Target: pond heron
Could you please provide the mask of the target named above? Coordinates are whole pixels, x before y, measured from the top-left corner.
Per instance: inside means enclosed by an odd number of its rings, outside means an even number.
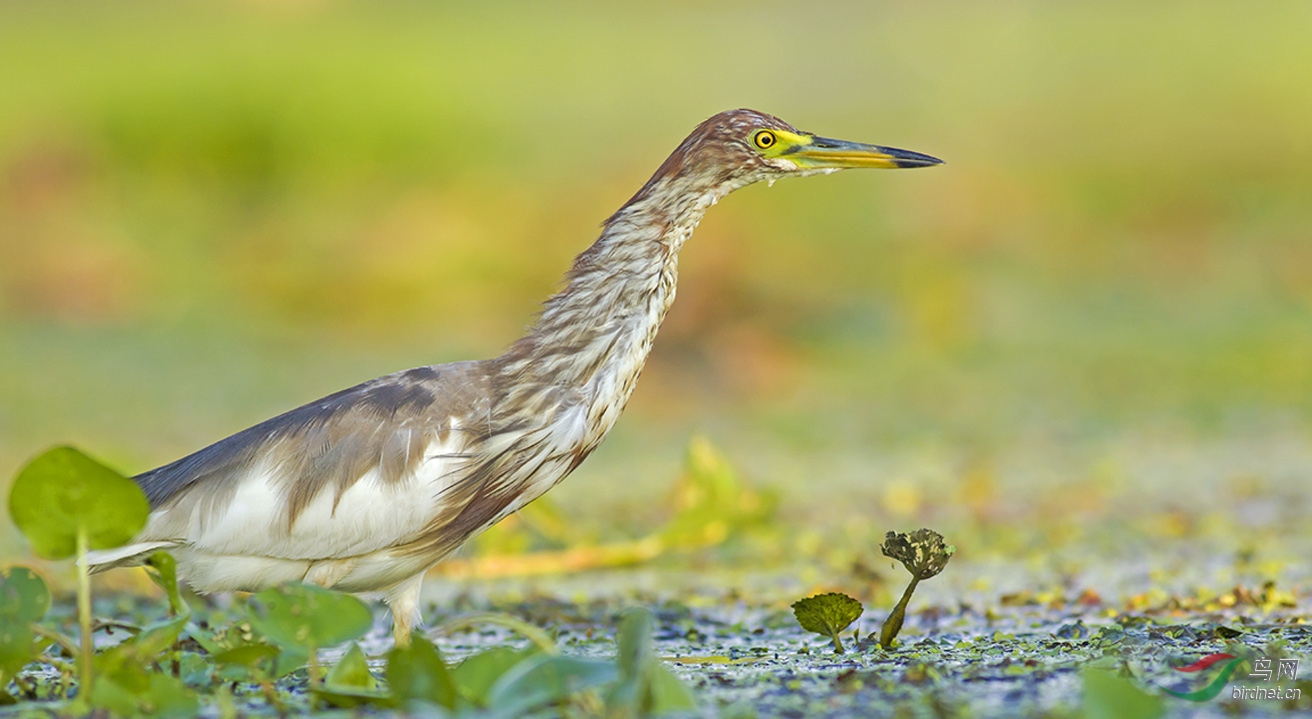
[[[199,592],[254,591],[285,582],[305,582],[348,592],[379,594],[392,610],[395,641],[406,644],[419,615],[420,587],[426,571],[478,533],[542,495],[577,468],[611,430],[632,393],[658,329],[675,296],[678,252],[708,209],[728,193],[756,182],[856,168],[917,168],[942,163],[921,153],[816,136],[761,112],[743,109],[719,113],[696,127],[633,197],[604,222],[600,237],[575,259],[560,291],[546,301],[532,329],[497,358],[415,368],[374,379],[291,410],[135,478],[151,503],[148,524],[130,546],[91,554],[94,569],[139,564],[160,548],[173,553],[184,581]]]

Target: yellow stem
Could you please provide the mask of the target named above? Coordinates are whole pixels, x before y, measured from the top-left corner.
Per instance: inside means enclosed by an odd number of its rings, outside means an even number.
[[[320,673],[320,668],[317,655],[317,646],[311,645],[309,653],[307,669],[309,680],[309,685],[312,690],[319,689],[321,684]],[[318,695],[311,691],[310,694],[310,706],[312,712],[317,708],[318,700]]]
[[[882,648],[886,650],[890,649],[893,641],[901,629],[904,621],[906,608],[913,593],[920,580],[916,575],[912,579],[898,603],[890,614],[881,631],[880,643]]]
[[[79,697],[86,701],[90,700],[94,680],[93,672],[92,610],[89,570],[86,560],[86,556],[89,550],[89,541],[85,527],[79,527],[77,534],[77,568],[78,576],[77,593],[80,634],[79,671]]]

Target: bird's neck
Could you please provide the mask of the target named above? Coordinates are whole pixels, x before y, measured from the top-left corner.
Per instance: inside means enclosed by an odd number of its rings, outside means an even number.
[[[585,406],[589,440],[599,442],[628,401],[660,325],[675,297],[678,252],[708,209],[732,188],[725,185],[698,186],[676,177],[665,179],[656,178],[605,223],[600,239],[576,258],[562,290],[546,301],[539,318],[528,334],[500,358],[503,376],[516,377],[515,386],[566,391]]]

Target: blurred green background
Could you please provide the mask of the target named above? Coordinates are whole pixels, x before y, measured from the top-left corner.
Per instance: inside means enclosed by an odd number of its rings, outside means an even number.
[[[513,341],[606,216],[625,201],[697,122],[725,108],[753,106],[820,134],[915,149],[947,159],[947,167],[915,172],[859,172],[750,188],[715,207],[683,253],[680,294],[629,409],[610,441],[553,496],[568,514],[604,523],[635,516],[668,489],[690,436],[705,433],[756,483],[776,488],[792,521],[816,512],[931,518],[937,504],[988,494],[1007,516],[1087,510],[1061,488],[1088,483],[1129,512],[1151,497],[1192,512],[1227,513],[1237,497],[1285,496],[1256,526],[1288,526],[1306,513],[1312,460],[1312,7],[1307,2],[1033,2],[458,3],[6,3],[0,7],[0,458],[5,483],[24,459],[53,443],[74,442],[132,473],[166,462],[276,413],[357,382],[408,366],[495,355]]]

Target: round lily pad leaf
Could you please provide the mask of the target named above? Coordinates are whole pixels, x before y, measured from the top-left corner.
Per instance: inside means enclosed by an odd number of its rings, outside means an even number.
[[[44,581],[33,571],[24,567],[11,567],[0,572],[0,618],[22,623],[38,621],[44,616],[50,605],[50,593]]]
[[[261,591],[250,599],[248,607],[252,625],[274,642],[285,647],[326,648],[359,638],[372,627],[372,613],[367,605],[354,596],[310,585],[295,584]]]
[[[135,482],[72,447],[62,446],[54,448],[35,458],[18,473],[11,490],[9,508],[14,522],[31,543],[36,554],[49,559],[64,559],[76,553],[78,530],[85,530],[89,549],[108,549],[126,544],[144,527],[149,513],[148,500]]]

